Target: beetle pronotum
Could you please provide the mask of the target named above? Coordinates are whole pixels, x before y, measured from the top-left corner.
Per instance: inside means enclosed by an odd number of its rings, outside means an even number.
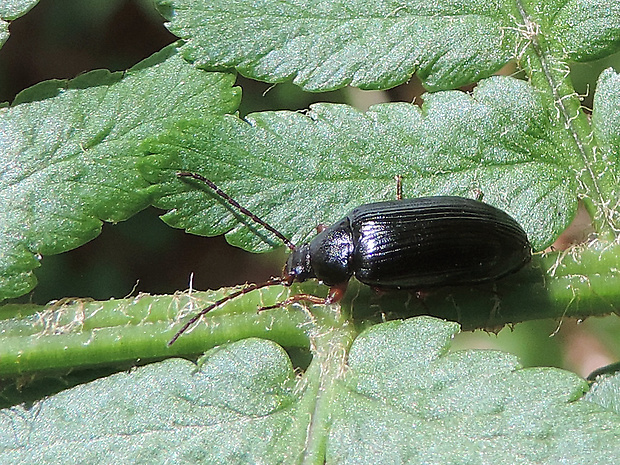
[[[324,304],[334,303],[341,299],[352,276],[375,289],[408,289],[423,290],[439,286],[470,285],[497,280],[522,268],[531,258],[531,248],[526,234],[517,222],[505,212],[481,201],[455,196],[439,196],[369,203],[353,209],[341,220],[321,230],[310,242],[297,246],[276,229],[242,206],[211,181],[198,174],[180,171],[178,177],[195,179],[205,183],[219,196],[242,213],[278,237],[291,251],[282,275],[259,284],[251,284],[219,300],[198,312],[169,341],[170,346],[203,315],[230,300],[254,290],[276,284],[288,286],[295,282],[317,279],[331,288],[326,299],[304,293],[295,295],[279,303],[277,307],[300,301]]]

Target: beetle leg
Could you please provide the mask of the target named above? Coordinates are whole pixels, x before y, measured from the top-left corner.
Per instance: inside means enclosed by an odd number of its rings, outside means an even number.
[[[329,304],[338,302],[343,298],[347,288],[348,282],[349,281],[330,287],[329,294],[325,300],[325,304]]]
[[[294,295],[276,304],[270,306],[260,307],[258,311],[262,311],[281,307],[285,307],[298,302],[308,302],[319,305],[328,305],[340,301],[345,294],[348,282],[347,282],[331,287],[329,292],[327,298],[318,297],[311,294],[300,294]]]
[[[396,185],[396,199],[398,200],[402,200],[402,175],[397,175],[393,178],[395,178],[397,184]]]
[[[286,299],[280,302],[273,305],[261,307],[258,310],[259,312],[272,309],[289,306],[294,303],[303,301],[310,302],[314,304],[323,305],[327,303],[327,299],[319,297],[309,294],[297,294]]]

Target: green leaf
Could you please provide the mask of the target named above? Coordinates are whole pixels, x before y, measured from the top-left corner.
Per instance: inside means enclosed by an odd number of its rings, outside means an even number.
[[[489,76],[512,60],[520,60],[528,50],[535,50],[537,54],[553,53],[571,61],[586,61],[609,55],[620,46],[620,6],[615,0],[527,1],[496,0],[434,1],[418,0],[377,2],[368,0],[323,2],[300,0],[285,3],[269,0],[260,3],[244,0],[235,2],[194,0],[159,0],[160,11],[169,19],[168,28],[177,36],[187,40],[183,50],[185,56],[201,67],[212,69],[235,68],[245,76],[269,82],[290,80],[308,91],[323,91],[350,85],[367,89],[389,88],[406,81],[416,72],[428,90],[451,89]]]
[[[9,36],[9,21],[16,19],[24,15],[39,2],[37,0],[0,0],[0,47],[5,43]]]
[[[538,16],[543,26],[543,31],[549,31],[550,36],[557,44],[556,54],[571,62],[586,62],[605,57],[618,50],[620,43],[620,3],[614,0],[576,0],[547,2],[542,0],[534,1],[530,0],[531,9],[540,8],[541,12]]]
[[[337,399],[326,463],[514,463],[516,456],[519,463],[615,463],[620,457],[620,418],[578,398],[587,388],[585,382],[573,374],[552,368],[519,369],[515,357],[497,352],[472,350],[446,353],[454,326],[422,317],[403,322],[397,321],[375,326],[357,338],[349,356],[349,370]]]
[[[451,2],[431,2],[415,0],[406,2],[379,2],[360,0],[353,2],[313,2],[301,0],[285,3],[267,0],[259,5],[247,0],[236,2],[207,2],[200,0],[159,0],[159,7],[170,20],[168,27],[175,35],[188,40],[183,49],[186,57],[198,65],[213,69],[236,68],[242,75],[270,82],[279,82],[293,78],[296,84],[309,91],[322,91],[338,88],[347,84],[368,89],[389,88],[406,81],[416,71],[429,89],[454,88],[490,75],[511,59],[519,35],[510,27],[512,10],[508,1],[487,2],[479,0],[468,0],[456,6]]]
[[[239,91],[232,87],[235,75],[203,72],[187,64],[177,53],[175,47],[168,47],[125,73],[110,73],[104,70],[88,73],[72,81],[57,81],[40,84],[21,93],[13,106],[0,109],[0,248],[0,299],[22,295],[36,285],[32,270],[37,267],[42,255],[59,253],[81,245],[99,235],[102,221],[120,222],[149,205],[152,193],[148,183],[135,168],[142,155],[138,148],[143,138],[155,136],[172,123],[184,118],[208,114],[221,114],[235,110],[239,100]]]
[[[24,15],[38,3],[38,0],[0,0],[0,16],[4,19],[13,20],[18,18]]]
[[[0,461],[13,464],[84,463],[285,463],[326,464],[347,463],[509,463],[517,456],[521,464],[560,463],[616,463],[620,458],[620,417],[581,397],[588,384],[573,374],[552,368],[520,369],[514,357],[495,351],[472,350],[449,353],[450,339],[458,329],[455,324],[425,317],[376,325],[356,338],[346,358],[350,340],[345,328],[314,334],[314,358],[302,377],[297,377],[286,353],[273,342],[253,338],[215,348],[206,353],[198,368],[186,360],[172,359],[79,386],[39,402],[30,409],[20,407],[4,410],[0,420]]]
[[[299,440],[291,442],[291,437],[304,432],[304,424],[292,422],[291,407],[295,402],[294,383],[295,377],[290,362],[281,348],[271,342],[249,339],[228,347],[222,347],[212,350],[198,373],[193,363],[179,359],[172,359],[136,370],[132,373],[122,373],[74,388],[43,401],[31,409],[6,411],[0,420],[3,449],[0,453],[2,463],[20,464],[97,463],[270,463],[269,454],[279,442],[282,453],[299,445]]]
[[[599,405],[605,409],[618,415],[620,415],[620,373],[617,373],[612,376],[604,376],[598,379],[593,385],[588,393],[586,394],[585,399]]]
[[[604,71],[599,77],[595,94],[592,115],[592,129],[596,146],[596,157],[592,165],[592,169],[599,173],[598,184],[604,196],[609,201],[603,207],[606,217],[613,218],[616,225],[619,219],[618,206],[620,195],[618,179],[620,174],[620,76],[610,68]]]
[[[538,94],[525,82],[505,77],[495,77],[481,82],[471,96],[457,90],[426,95],[422,109],[411,104],[395,103],[373,106],[366,114],[344,105],[316,104],[305,114],[294,112],[269,112],[250,114],[244,122],[234,116],[183,123],[156,141],[147,143],[147,148],[156,155],[146,159],[153,182],[164,182],[174,177],[173,172],[154,174],[159,170],[186,170],[198,172],[211,179],[236,200],[298,243],[312,236],[317,223],[331,224],[359,204],[396,198],[394,176],[403,175],[404,197],[415,197],[432,194],[474,196],[478,190],[484,194],[484,201],[508,211],[523,225],[536,249],[546,247],[566,226],[574,214],[576,185],[574,177],[572,142],[554,128]],[[172,210],[162,218],[169,224],[203,235],[226,234],[230,243],[254,251],[265,249],[265,234],[257,234],[257,226],[225,205],[205,185],[175,179],[167,187],[167,195],[155,205]]]

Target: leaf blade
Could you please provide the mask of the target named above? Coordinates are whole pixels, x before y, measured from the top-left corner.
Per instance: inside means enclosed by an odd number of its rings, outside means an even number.
[[[239,94],[233,87],[234,75],[218,73],[208,74],[194,69],[178,56],[174,47],[168,47],[125,73],[91,72],[68,83],[60,81],[37,86],[20,94],[15,105],[0,110],[3,123],[0,129],[0,183],[0,235],[2,239],[0,258],[0,299],[21,295],[31,289],[36,281],[31,271],[38,265],[41,255],[58,253],[81,245],[99,234],[102,221],[121,221],[149,205],[152,193],[149,185],[135,168],[142,155],[138,148],[142,139],[156,134],[172,122],[192,115],[225,113],[236,110]]]
[[[29,410],[19,407],[4,411],[0,419],[0,457],[9,463],[57,463],[58,456],[71,460],[128,462],[133,461],[189,461],[193,463],[296,463],[302,459],[310,432],[316,442],[323,437],[325,463],[388,463],[424,460],[428,463],[452,463],[464,458],[485,463],[512,463],[516,456],[526,465],[576,459],[581,463],[613,463],[619,456],[620,416],[581,398],[588,385],[576,375],[554,368],[520,369],[513,355],[484,350],[449,351],[451,337],[458,329],[456,324],[425,317],[379,324],[359,335],[352,345],[346,370],[341,364],[346,358],[341,345],[333,343],[343,336],[339,331],[317,335],[314,358],[303,377],[297,378],[286,352],[271,341],[248,339],[214,348],[207,353],[198,368],[187,360],[171,359],[73,388],[42,401]],[[316,418],[328,414],[329,423],[315,424]]]
[[[620,46],[620,6],[617,2],[608,0],[571,0],[563,3],[553,16],[553,20],[548,33],[559,45],[556,51],[559,55],[572,62],[587,62],[604,57],[618,50]]]
[[[580,163],[573,157],[571,142],[555,129],[544,105],[534,89],[524,82],[509,78],[495,77],[481,83],[472,96],[456,91],[429,94],[421,110],[410,104],[400,103],[377,105],[364,114],[345,105],[317,104],[305,115],[291,112],[269,112],[250,114],[246,123],[234,117],[216,121],[186,122],[156,141],[147,141],[148,150],[155,154],[143,163],[155,165],[153,182],[164,182],[166,192],[156,205],[171,211],[162,218],[170,224],[202,235],[216,235],[231,231],[227,236],[230,243],[253,251],[266,250],[265,240],[277,245],[249,221],[220,203],[208,188],[194,183],[170,183],[170,170],[197,171],[217,183],[232,197],[298,243],[312,237],[316,223],[332,224],[357,205],[395,198],[394,175],[404,176],[404,196],[449,195],[474,196],[479,189],[484,195],[484,200],[509,212],[523,225],[536,250],[547,246],[564,229],[574,214],[576,182],[571,166]]]
[[[490,75],[512,58],[517,34],[510,27],[511,2],[502,0],[491,1],[469,0],[456,5],[447,1],[430,3],[416,0],[405,2],[322,2],[298,1],[285,3],[268,1],[257,5],[251,2],[219,3],[185,0],[175,1],[165,0],[158,3],[170,22],[167,27],[176,35],[187,40],[185,56],[197,64],[212,69],[236,68],[242,75],[270,82],[279,82],[290,79],[307,91],[322,91],[336,89],[347,84],[368,89],[388,88],[408,80],[416,70],[428,89],[454,88]]]
[[[24,15],[39,2],[37,0],[4,0],[0,5],[0,47],[9,39],[9,21],[14,20]]]
[[[184,55],[198,66],[216,70],[234,68],[247,77],[270,82],[291,81],[308,91],[326,91],[349,85],[366,89],[385,89],[406,82],[415,72],[428,90],[452,89],[490,76],[512,60],[520,60],[528,49],[540,48],[539,37],[546,43],[542,48],[567,61],[588,61],[612,54],[620,48],[620,7],[612,0],[574,0],[567,2],[518,2],[503,0],[489,2],[470,0],[456,4],[448,1],[427,2],[415,0],[404,2],[323,2],[299,1],[283,3],[277,1],[221,3],[198,0],[159,0],[159,8],[169,21],[168,28],[179,37],[185,39]]]
[[[593,163],[593,167],[599,175],[598,181],[607,203],[601,207],[605,215],[612,219],[614,223],[618,225],[618,209],[620,193],[618,189],[618,181],[620,173],[620,168],[618,155],[620,151],[620,137],[618,137],[618,128],[620,128],[620,75],[610,68],[602,72],[598,80],[596,93],[594,97],[592,117],[592,129],[596,145],[597,157]]]
[[[451,323],[436,326],[428,316],[402,321],[395,321],[375,326],[360,335],[351,347],[350,366],[336,408],[327,459],[328,463],[476,463],[514,463],[515,457],[523,464],[595,461],[611,464],[618,457],[617,442],[620,431],[616,425],[619,417],[608,414],[589,402],[578,400],[587,388],[585,382],[574,374],[551,368],[520,369],[514,357],[507,354],[476,350],[445,353],[454,327]],[[608,444],[594,437],[603,430],[586,426],[591,415],[600,428],[609,428]],[[591,456],[590,446],[601,452]],[[379,361],[373,360],[372,354],[379,354]]]

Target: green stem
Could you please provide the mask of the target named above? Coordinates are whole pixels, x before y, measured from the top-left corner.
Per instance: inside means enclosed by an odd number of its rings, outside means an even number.
[[[617,244],[597,242],[587,247],[537,257],[523,270],[492,284],[431,290],[417,297],[412,291],[378,293],[352,280],[342,308],[352,313],[339,314],[339,306],[314,306],[309,313],[298,306],[258,312],[257,307],[281,301],[293,292],[316,293],[320,288],[314,283],[290,289],[274,286],[246,294],[209,313],[169,348],[167,343],[188,317],[231,290],[168,296],[147,296],[103,302],[75,302],[53,307],[5,306],[0,311],[0,376],[12,376],[43,371],[49,372],[178,356],[194,356],[222,343],[253,337],[269,338],[285,347],[310,348],[315,356],[333,353],[325,348],[336,340],[341,347],[347,347],[355,329],[348,326],[351,320],[357,325],[355,331],[385,318],[402,318],[423,314],[431,315],[459,322],[465,330],[480,328],[494,329],[510,323],[546,318],[559,320],[565,317],[583,318],[610,314],[620,308],[620,272],[618,268],[620,248]],[[325,341],[318,336],[325,332],[331,334]],[[8,317],[18,307],[22,314]],[[328,365],[320,369],[332,370],[330,359]]]
[[[168,296],[154,296],[142,295],[133,299],[112,300],[104,302],[71,302],[59,306],[43,307],[23,306],[20,314],[9,319],[8,313],[18,307],[14,305],[2,307],[0,323],[0,376],[10,376],[41,371],[58,371],[131,361],[155,359],[172,356],[199,354],[219,344],[253,336],[271,339],[286,347],[308,347],[308,315],[302,311],[288,311],[284,308],[257,313],[258,306],[274,304],[290,291],[275,286],[260,292],[254,292],[229,302],[226,308],[214,310],[170,347],[166,344],[181,326],[181,320],[223,295],[222,291]]]

